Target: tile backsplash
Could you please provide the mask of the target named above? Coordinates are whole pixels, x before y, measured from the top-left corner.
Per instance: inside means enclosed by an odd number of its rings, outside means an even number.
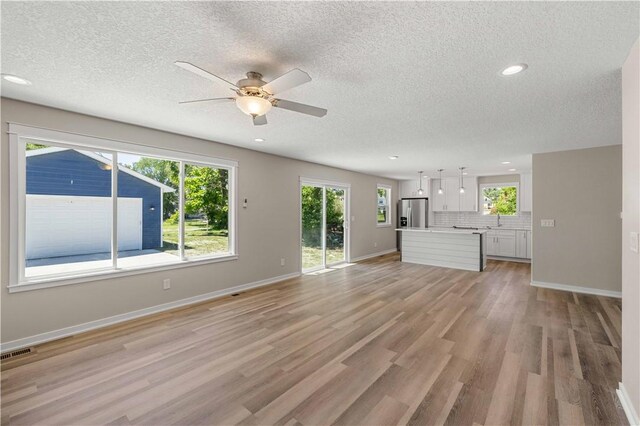
[[[434,222],[432,226],[437,226],[450,227],[455,225],[462,226],[495,226],[497,223],[497,216],[483,215],[477,212],[434,212]],[[517,216],[501,216],[500,223],[505,227],[531,229],[531,212],[522,212]]]

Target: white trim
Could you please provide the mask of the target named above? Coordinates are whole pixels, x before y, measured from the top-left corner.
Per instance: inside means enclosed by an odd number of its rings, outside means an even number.
[[[372,258],[388,254],[398,252],[397,248],[392,248],[394,249],[390,249],[383,251],[371,254],[366,255],[351,259],[351,263],[369,259]]]
[[[177,151],[171,149],[154,147],[133,142],[116,140],[68,132],[25,125],[10,122],[8,133],[13,134],[18,134],[20,138],[65,144],[70,144],[89,148],[90,149],[103,149],[111,151],[119,151],[123,153],[131,153],[137,155],[150,155],[156,157],[170,156],[173,160],[177,160],[201,163],[205,161],[207,165],[212,165],[230,167],[236,167],[238,162],[233,160],[208,156],[191,152]],[[211,164],[207,163],[210,159]]]
[[[334,187],[347,188],[351,188],[351,183],[346,183],[314,178],[309,178],[300,176],[299,179],[300,183],[304,184],[308,186],[323,186]]]
[[[27,282],[7,286],[9,293],[14,293],[68,285],[80,284],[95,281],[156,272],[187,267],[199,266],[206,264],[223,262],[237,260],[239,256],[236,254],[224,254],[207,258],[200,258],[192,260],[176,260],[175,263],[168,263],[150,266],[115,270],[110,268],[105,270],[94,270],[90,272],[80,272],[76,275],[52,276],[48,276],[41,279],[31,279]]]
[[[0,345],[0,352],[10,351],[39,344],[77,334],[97,329],[153,314],[162,312],[184,306],[193,304],[218,298],[231,294],[273,284],[300,276],[300,272],[294,272],[289,274],[283,275],[236,286],[229,288],[212,292],[142,309],[97,320],[44,333],[28,337],[7,342]]]
[[[111,254],[112,268],[117,269],[118,247],[118,193],[118,183],[119,173],[114,171],[113,167],[112,165],[111,173],[111,202],[112,212],[111,235]],[[112,164],[117,164],[118,156],[117,152],[112,153]],[[142,223],[139,228],[142,235]],[[141,219],[145,216],[143,212]],[[162,194],[162,190],[160,187],[160,191]],[[139,240],[142,241],[142,236]],[[162,233],[161,238],[162,240]]]
[[[619,382],[619,387],[616,391],[622,407],[624,411],[631,426],[640,426],[640,417],[636,411],[623,383]]]
[[[622,298],[622,293],[615,291],[592,288],[570,285],[535,281],[531,280],[531,285],[535,287],[545,288],[571,292],[595,295],[618,298]]]

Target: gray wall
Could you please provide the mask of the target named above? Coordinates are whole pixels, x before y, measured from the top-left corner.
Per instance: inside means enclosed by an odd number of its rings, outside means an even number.
[[[639,254],[630,250],[629,241],[631,232],[640,232],[640,83],[640,40],[635,43],[622,69],[622,103],[623,125],[623,211],[622,234],[622,289],[623,299],[622,322],[622,382],[636,411],[640,416],[640,263]]]
[[[520,183],[520,174],[510,174],[508,175],[482,176],[478,177],[478,185],[485,184],[508,183]]]
[[[622,150],[621,145],[533,155],[533,248],[532,281],[576,286],[621,292],[621,223],[620,214],[622,207]],[[540,219],[555,219],[555,227],[540,227]]]
[[[0,226],[2,343],[13,340],[227,288],[300,271],[299,212],[299,176],[351,183],[351,215],[356,217],[351,224],[351,257],[355,258],[396,248],[394,227],[376,227],[377,183],[391,184],[394,205],[399,191],[396,181],[266,154],[212,142],[7,99],[1,99],[2,143],[0,147]],[[248,209],[238,208],[239,260],[124,277],[11,294],[5,289],[8,282],[9,202],[7,122],[12,122],[172,149],[237,160],[239,164],[239,199],[248,198]],[[165,277],[172,280],[171,290],[162,291],[162,281]],[[286,258],[286,266],[280,267],[280,258]]]

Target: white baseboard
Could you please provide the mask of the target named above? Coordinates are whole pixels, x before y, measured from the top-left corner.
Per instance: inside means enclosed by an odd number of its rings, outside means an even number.
[[[219,298],[231,294],[268,285],[300,276],[299,272],[288,274],[236,286],[183,299],[130,312],[109,317],[32,336],[11,341],[0,344],[0,351],[2,353],[35,345],[108,326],[149,315],[188,305]]]
[[[622,298],[622,292],[613,291],[593,288],[562,284],[544,282],[536,281],[531,281],[531,285],[537,287],[559,290],[579,293],[595,295],[618,298]]]
[[[640,417],[636,411],[623,384],[624,383],[619,382],[619,387],[616,391],[622,407],[624,411],[631,426],[640,426]]]
[[[394,249],[390,249],[383,251],[371,254],[358,257],[354,258],[351,259],[351,262],[356,262],[376,257],[392,253],[397,252],[397,248],[392,248]]]

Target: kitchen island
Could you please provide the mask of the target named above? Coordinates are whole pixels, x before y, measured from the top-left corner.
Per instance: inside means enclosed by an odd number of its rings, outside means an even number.
[[[411,263],[475,271],[483,271],[486,266],[486,230],[470,230],[435,228],[399,228],[395,230],[401,233],[401,261]]]

